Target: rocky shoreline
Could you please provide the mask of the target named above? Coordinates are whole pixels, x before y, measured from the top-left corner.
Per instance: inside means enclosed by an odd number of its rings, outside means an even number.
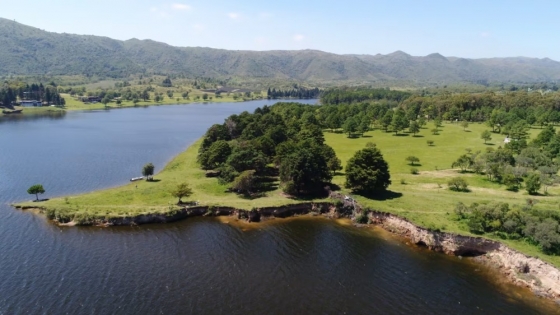
[[[431,250],[457,256],[474,257],[478,262],[497,269],[511,282],[519,286],[527,287],[540,297],[560,301],[560,270],[553,266],[537,258],[525,255],[499,242],[480,237],[464,236],[456,234],[430,230],[416,225],[405,219],[389,213],[374,211],[367,212],[368,224],[359,224],[359,226],[376,225],[390,232],[405,238],[414,244],[427,247]],[[359,207],[354,208],[355,204],[351,205],[347,202],[339,201],[335,204],[327,202],[317,203],[310,202],[276,207],[255,208],[251,210],[242,210],[231,207],[222,207],[202,206],[186,207],[168,214],[145,214],[136,216],[120,217],[105,219],[95,219],[85,222],[54,222],[61,226],[87,225],[102,226],[130,226],[154,223],[168,223],[198,216],[232,216],[248,222],[258,222],[272,218],[283,218],[301,215],[312,214],[320,215],[331,218],[340,218],[344,217],[356,220],[356,214],[361,213]],[[31,209],[32,207],[18,207],[22,209]]]

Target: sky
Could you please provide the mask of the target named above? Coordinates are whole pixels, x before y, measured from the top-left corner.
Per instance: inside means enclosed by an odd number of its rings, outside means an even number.
[[[400,50],[416,56],[422,56],[437,52],[443,55],[471,58],[506,57],[522,56],[560,60],[560,1],[536,0],[529,1],[503,0],[447,0],[404,0],[370,1],[294,0],[270,1],[175,0],[167,1],[145,0],[0,0],[0,16],[51,32],[96,35],[125,40],[132,38],[157,40],[174,46],[196,46],[238,50],[289,50],[314,49],[340,54],[385,54]]]

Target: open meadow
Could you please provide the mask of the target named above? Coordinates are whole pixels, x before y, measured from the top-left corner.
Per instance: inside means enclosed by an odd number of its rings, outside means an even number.
[[[469,148],[473,153],[479,150],[483,152],[489,147],[496,148],[504,145],[504,135],[492,133],[492,140],[485,145],[480,133],[491,128],[483,124],[472,123],[465,130],[457,123],[444,123],[437,135],[431,133],[432,124],[430,122],[427,128],[422,129],[415,137],[410,134],[394,135],[394,133],[377,130],[368,132],[359,138],[348,138],[346,134],[325,132],[326,143],[333,147],[344,166],[356,151],[365,147],[366,143],[373,141],[382,152],[389,165],[392,183],[389,187],[389,192],[377,198],[368,198],[357,195],[351,195],[363,206],[396,214],[422,226],[460,234],[472,235],[464,222],[457,221],[453,210],[458,202],[462,202],[466,205],[489,202],[507,202],[511,206],[525,204],[528,198],[539,200],[536,207],[552,210],[560,210],[559,204],[560,187],[556,186],[548,188],[548,195],[530,196],[523,188],[516,192],[510,191],[503,185],[487,180],[485,176],[471,173],[461,174],[459,169],[452,169],[452,163]],[[517,241],[501,240],[509,245],[524,252],[544,259],[560,267],[560,261],[558,257],[544,255],[534,246]],[[448,180],[461,175],[468,183],[470,192],[457,192],[449,190],[447,184]],[[345,178],[342,172],[333,178],[333,182],[343,188]],[[420,161],[413,166],[405,160],[409,156],[417,156]],[[531,139],[542,130],[537,128],[529,131]],[[411,174],[411,168],[417,168],[419,172],[416,176]],[[427,145],[428,140],[434,141],[432,146]],[[492,236],[488,233],[485,237]],[[347,194],[351,193],[343,189]]]

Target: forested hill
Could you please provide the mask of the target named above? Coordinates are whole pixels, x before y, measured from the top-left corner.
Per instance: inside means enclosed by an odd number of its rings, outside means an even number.
[[[399,51],[388,55],[340,55],[311,50],[291,51],[233,51],[195,47],[175,47],[154,41],[133,39],[125,41],[114,40],[106,37],[52,33],[0,18],[0,75],[14,74],[19,75],[41,74],[62,75],[99,75],[113,77],[123,77],[130,74],[145,73],[168,74],[179,73],[194,77],[198,76],[222,78],[229,77],[301,80],[311,82],[389,82],[402,81],[412,83],[492,82],[513,83],[555,81],[560,79],[560,63],[549,59],[539,59],[519,57],[511,58],[472,59],[450,57],[434,54],[423,57],[415,57]]]

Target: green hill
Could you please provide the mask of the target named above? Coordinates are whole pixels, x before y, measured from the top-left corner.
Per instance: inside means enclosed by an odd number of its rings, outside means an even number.
[[[150,40],[131,39],[126,41],[115,40],[106,37],[53,33],[0,18],[0,75],[33,75],[37,74],[58,75],[98,75],[106,77],[124,77],[128,75],[141,73],[162,74],[180,73],[193,77],[199,76],[219,78],[235,77],[298,80],[312,82],[350,82],[357,83],[402,81],[416,83],[500,82],[508,83],[555,81],[560,79],[560,63],[547,58],[543,59],[518,57],[514,58],[470,59],[443,56],[437,53],[422,57],[412,56],[400,51],[386,55],[340,55],[312,50],[288,51],[234,51],[196,47],[176,47]]]

